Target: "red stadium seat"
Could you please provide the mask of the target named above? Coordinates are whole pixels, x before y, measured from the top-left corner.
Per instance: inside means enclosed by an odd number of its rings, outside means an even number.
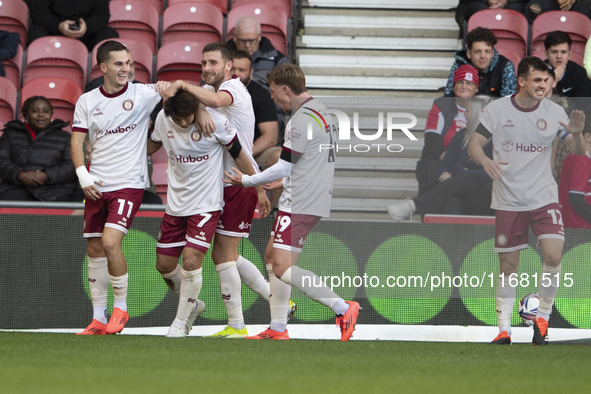
[[[67,78],[74,82],[83,89],[86,82],[88,55],[88,51],[85,45],[81,42],[75,39],[59,36],[47,36],[35,40],[28,46],[26,64],[23,75],[23,85],[34,79],[42,77],[50,77]]]
[[[578,12],[570,11],[549,11],[541,14],[537,17],[532,24],[532,31],[530,52],[532,55],[544,51],[544,40],[548,33],[554,31],[559,30],[569,34],[572,40],[571,53],[575,52],[584,57],[585,47],[588,39],[591,35],[591,20],[586,16]]]
[[[164,0],[136,0],[139,1],[144,2],[153,6],[157,11],[159,15],[162,15],[164,8]],[[169,0],[169,4],[170,4],[170,0]],[[110,0],[112,1],[114,0]]]
[[[200,84],[202,72],[201,60],[203,47],[207,44],[193,41],[174,41],[160,47],[157,56],[156,80],[174,81],[178,79],[184,80],[196,84]]]
[[[152,51],[145,43],[129,39],[118,38],[117,41],[125,45],[129,50],[132,55],[135,65],[135,80],[142,83],[152,83],[154,53]],[[92,52],[91,59],[91,69],[89,78],[89,82],[103,75],[97,64],[96,55],[98,48],[104,41],[96,45]]]
[[[167,190],[168,186],[167,179],[167,171],[168,161],[164,162],[153,162],[152,173],[152,181],[154,184],[156,193],[162,200],[165,205],[167,202]],[[162,148],[157,152],[164,151]]]
[[[12,120],[16,119],[17,92],[17,88],[8,79],[0,77],[0,90],[2,93],[0,96],[0,131],[6,123]]]
[[[48,98],[52,105],[54,110],[53,118],[63,120],[70,123],[65,130],[71,132],[71,129],[76,102],[83,92],[82,88],[75,83],[68,79],[60,78],[53,78],[45,77],[32,80],[23,85],[21,96],[21,104],[28,98],[32,96],[40,95]]]
[[[3,60],[2,64],[4,67],[6,76],[5,77],[12,82],[17,89],[21,87],[21,82],[23,63],[23,47],[19,43],[16,55],[12,58]]]
[[[269,4],[280,8],[285,11],[290,18],[292,15],[293,5],[291,0],[235,0],[231,0],[231,9],[247,4],[255,3],[260,4]]]
[[[504,56],[514,64],[515,72],[517,72],[517,68],[519,63],[523,57],[516,53],[508,49],[503,48],[499,48],[498,50],[499,54]]]
[[[271,41],[275,48],[285,54],[287,49],[287,23],[288,17],[286,12],[279,7],[268,4],[261,4],[255,3],[253,4],[247,4],[232,8],[228,14],[227,21],[227,35],[226,39],[231,39],[233,36],[233,32],[236,22],[240,17],[248,15],[256,17],[260,21],[262,35],[266,37]]]
[[[199,5],[194,3],[206,3],[211,4],[215,6],[220,9],[224,15],[227,14],[228,8],[228,1],[226,0],[168,0],[168,7],[169,7],[176,4],[189,2],[199,7]]]
[[[497,38],[498,42],[495,47],[498,51],[502,48],[510,50],[521,56],[526,56],[527,52],[528,34],[529,26],[526,17],[522,14],[516,11],[505,9],[486,9],[477,12],[471,16],[466,27],[468,32],[477,27],[484,27],[492,30]]]
[[[0,3],[0,30],[19,33],[21,42],[24,48],[26,46],[28,25],[29,25],[29,9],[23,0],[2,0]]]
[[[157,10],[151,5],[139,0],[128,0],[124,1],[110,1],[110,16],[109,25],[117,30],[120,38],[131,39],[146,43],[154,53],[156,52],[158,41],[158,37],[159,15]]]
[[[162,20],[162,27],[161,44],[164,45],[173,41],[188,40],[206,42],[221,42],[223,37],[223,24],[224,16],[217,6],[205,3],[192,3],[184,2],[173,5],[169,5],[164,12]]]

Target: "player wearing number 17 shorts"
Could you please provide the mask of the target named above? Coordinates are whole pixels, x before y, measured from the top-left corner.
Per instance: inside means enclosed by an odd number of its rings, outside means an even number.
[[[129,318],[126,303],[128,280],[126,261],[122,251],[122,242],[141,204],[144,190],[149,184],[146,150],[146,144],[150,113],[160,100],[159,91],[164,91],[170,84],[166,82],[159,82],[155,85],[129,84],[127,80],[130,64],[129,55],[125,46],[116,41],[107,41],[97,49],[97,62],[104,75],[104,85],[81,96],[76,104],[71,142],[71,154],[78,178],[86,198],[84,210],[84,235],[88,243],[88,279],[93,308],[93,322],[80,334],[87,335],[115,334],[121,331]],[[112,284],[114,295],[114,310],[108,322],[106,316],[108,283]],[[92,160],[88,171],[85,166],[83,145],[87,137],[91,148]]]
[[[543,345],[547,344],[548,321],[556,295],[561,268],[561,258],[564,242],[564,232],[558,197],[558,191],[551,170],[552,143],[557,135],[579,155],[585,154],[579,138],[584,124],[584,114],[580,111],[573,111],[569,119],[563,108],[544,97],[547,90],[552,88],[549,83],[548,66],[537,57],[526,57],[519,63],[518,72],[519,92],[514,96],[502,98],[488,105],[481,114],[479,124],[468,148],[469,154],[474,161],[482,166],[493,181],[491,208],[496,209],[495,238],[495,248],[500,260],[500,273],[497,286],[495,303],[500,334],[490,343],[495,344],[511,344],[511,318],[516,296],[516,279],[520,250],[528,248],[528,227],[532,227],[542,251],[543,268],[539,287],[540,304],[534,322],[533,345]],[[493,149],[493,160],[486,157],[482,148],[492,137]]]
[[[337,316],[336,322],[340,328],[342,341],[349,340],[354,330],[360,308],[358,303],[345,301],[325,285],[305,285],[304,278],[310,278],[313,284],[323,283],[321,279],[312,272],[298,267],[297,263],[307,236],[321,217],[328,217],[330,212],[335,164],[335,153],[336,129],[331,116],[322,103],[310,96],[306,89],[304,73],[297,65],[285,64],[272,70],[268,76],[272,98],[285,111],[292,111],[293,115],[286,127],[285,141],[279,162],[259,174],[248,176],[235,169],[233,174],[226,172],[226,182],[239,186],[251,187],[274,181],[282,184],[283,191],[279,201],[279,210],[267,248],[265,258],[269,275],[271,294],[270,300],[271,322],[269,329],[246,339],[289,339],[287,328],[287,314],[292,285],[310,298],[330,308]]]

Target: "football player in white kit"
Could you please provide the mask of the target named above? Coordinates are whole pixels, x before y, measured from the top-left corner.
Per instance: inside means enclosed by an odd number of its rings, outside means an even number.
[[[288,340],[287,317],[292,285],[310,298],[330,308],[337,315],[336,322],[341,331],[341,341],[349,340],[354,331],[360,307],[356,301],[345,301],[324,284],[320,286],[306,286],[303,278],[309,278],[313,284],[322,283],[321,279],[313,273],[296,266],[307,236],[321,217],[329,217],[335,165],[335,147],[337,130],[330,114],[326,112],[326,107],[307,92],[304,73],[297,65],[285,64],[274,68],[268,75],[272,99],[285,111],[292,111],[293,115],[286,127],[285,140],[279,162],[254,176],[244,175],[233,167],[235,175],[227,172],[225,182],[238,186],[252,187],[279,180],[284,188],[279,203],[279,210],[267,248],[265,257],[272,296],[270,300],[271,312],[271,323],[268,329],[246,339],[265,339]],[[309,123],[312,125],[312,137],[309,136]],[[310,116],[317,120],[310,123]]]
[[[86,198],[84,213],[84,236],[87,240],[89,285],[93,307],[93,321],[80,335],[114,334],[120,332],[129,318],[126,302],[128,278],[126,261],[122,252],[122,242],[141,204],[144,190],[149,185],[146,150],[146,144],[150,113],[161,98],[158,92],[166,89],[171,84],[162,81],[154,85],[131,84],[127,81],[130,59],[125,46],[117,41],[107,41],[100,46],[97,52],[97,61],[104,76],[104,85],[81,96],[76,104],[71,141],[71,157]],[[114,292],[114,308],[110,320],[106,319],[107,291],[110,282]],[[83,144],[88,135],[93,160],[89,169],[85,167]]]
[[[176,317],[166,336],[171,337],[185,337],[189,332],[195,319],[204,309],[204,304],[198,298],[202,283],[202,262],[212,240],[224,205],[222,177],[224,152],[229,152],[238,166],[253,175],[256,170],[242,149],[234,128],[225,115],[208,108],[215,126],[215,131],[212,137],[207,137],[194,125],[195,115],[199,102],[195,95],[181,88],[176,94],[165,102],[163,111],[159,112],[151,139],[148,143],[148,154],[152,154],[163,145],[168,155],[168,186],[166,211],[161,224],[157,247],[157,268],[167,283],[180,298]],[[241,297],[239,293],[233,306],[241,312]],[[232,270],[226,269],[218,272],[221,278]],[[182,268],[177,263],[182,252],[183,258]],[[240,312],[239,319],[244,323]],[[238,275],[234,266],[233,271]]]
[[[258,201],[260,205],[260,217],[266,217],[270,211],[270,205],[265,192],[261,187],[256,190],[227,185],[224,189],[224,209],[217,229],[212,252],[212,257],[220,278],[224,301],[229,319],[228,327],[212,336],[223,338],[245,338],[248,334],[242,318],[242,310],[237,310],[235,306],[241,291],[241,280],[254,291],[269,302],[270,291],[269,283],[253,263],[238,254],[238,249],[241,239],[249,236],[254,211]],[[238,77],[232,77],[232,51],[227,45],[220,43],[212,43],[204,46],[202,59],[203,77],[207,85],[200,87],[181,81],[174,82],[164,95],[165,100],[174,94],[181,87],[193,93],[203,105],[214,108],[227,117],[236,129],[241,146],[256,168],[256,163],[252,157],[255,119],[250,94]],[[224,170],[230,170],[234,165],[231,156],[225,153],[224,162]],[[201,130],[208,132],[212,129],[205,122],[198,121]],[[230,275],[235,266],[238,272],[236,276]],[[227,269],[228,273],[222,274]]]
[[[584,125],[584,112],[572,111],[569,119],[562,107],[544,98],[550,79],[547,64],[535,57],[526,57],[519,63],[518,72],[519,92],[513,96],[499,99],[489,104],[482,112],[479,124],[468,148],[469,156],[482,167],[493,180],[491,208],[496,209],[495,236],[495,248],[500,260],[500,273],[497,283],[495,303],[500,334],[490,343],[495,344],[511,344],[511,318],[516,296],[516,280],[520,251],[528,247],[528,226],[532,227],[542,251],[543,266],[539,284],[540,304],[534,322],[533,345],[543,345],[547,343],[548,322],[556,294],[561,270],[561,258],[564,242],[564,231],[558,198],[557,186],[551,171],[552,143],[557,135],[564,140],[570,148],[580,155],[585,154],[579,138]],[[493,160],[486,157],[482,148],[492,136]]]

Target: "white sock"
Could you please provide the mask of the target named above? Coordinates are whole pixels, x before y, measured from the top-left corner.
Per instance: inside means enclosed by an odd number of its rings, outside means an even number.
[[[285,272],[281,278],[281,280],[295,287],[304,293],[308,297],[332,309],[335,314],[340,315],[344,314],[348,308],[348,304],[329,288],[322,280],[322,279],[312,272],[293,265]]]
[[[160,273],[167,286],[178,296],[180,295],[180,288],[182,281],[182,275],[181,266],[177,264],[175,268],[172,272],[168,273]]]
[[[192,271],[186,271],[182,268],[182,281],[180,289],[180,294],[176,317],[173,323],[179,327],[184,327],[185,324],[190,313],[194,307],[195,303],[198,298],[202,285],[202,268]]]
[[[284,332],[287,328],[289,304],[289,300],[291,296],[291,286],[276,277],[273,271],[272,264],[267,264],[266,267],[268,272],[270,288],[271,292],[269,300],[271,315],[271,320],[270,329],[279,332]]]
[[[553,304],[556,297],[558,286],[558,281],[561,270],[561,264],[555,267],[547,266],[544,262],[542,272],[542,280],[540,281],[539,288],[540,304],[535,318],[541,317],[548,321],[551,313]],[[543,279],[544,278],[549,278],[550,280],[548,284],[548,279]]]
[[[257,267],[250,261],[239,255],[238,259],[236,261],[236,266],[241,280],[251,289],[268,302],[270,293],[270,287],[269,283]]]
[[[114,308],[117,307],[123,311],[127,311],[127,306],[126,302],[128,283],[128,275],[127,273],[121,276],[116,277],[109,275],[114,294]]]
[[[93,308],[93,318],[104,324],[106,324],[108,320],[106,316],[107,300],[107,296],[109,283],[108,264],[106,257],[88,257],[88,276],[89,286]]]
[[[216,265],[215,268],[220,280],[220,285],[221,293],[228,317],[228,326],[240,330],[245,327],[242,310],[241,297],[241,285],[240,276],[236,267],[236,262],[232,261],[227,262]]]
[[[510,285],[509,275],[504,275],[498,278],[497,283],[496,296],[495,301],[499,331],[499,332],[506,331],[511,335],[511,319],[515,302],[516,292],[516,288]]]

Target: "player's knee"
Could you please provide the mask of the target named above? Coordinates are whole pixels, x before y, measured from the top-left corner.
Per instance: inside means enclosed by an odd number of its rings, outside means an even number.
[[[113,238],[103,237],[102,242],[102,247],[107,256],[111,255],[120,251],[121,250],[121,246],[120,242],[116,239]]]
[[[561,262],[561,255],[559,254],[555,254],[557,255],[546,256],[544,259],[544,264],[551,267],[555,267],[559,265]]]

